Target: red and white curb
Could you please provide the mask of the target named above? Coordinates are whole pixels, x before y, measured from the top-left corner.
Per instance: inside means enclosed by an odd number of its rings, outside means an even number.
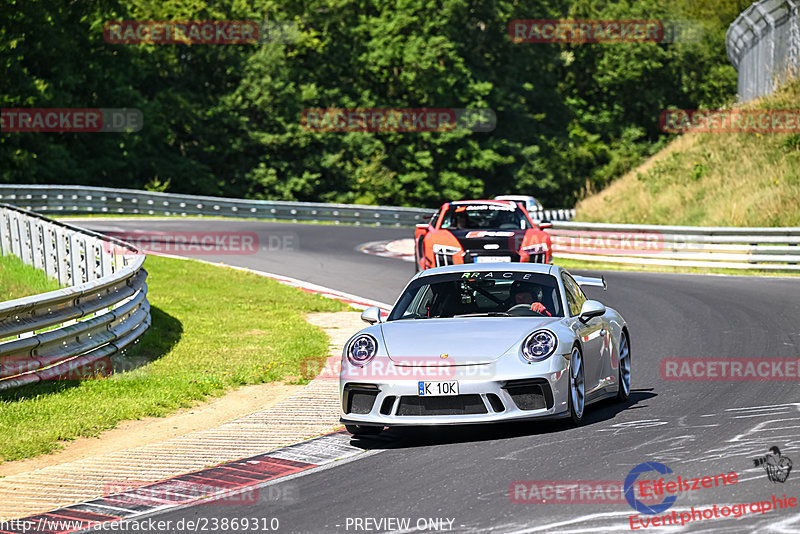
[[[413,263],[415,261],[414,250],[414,240],[410,238],[404,239],[390,241],[379,241],[366,243],[359,246],[359,250],[367,254],[383,257],[394,258]]]
[[[90,530],[109,529],[102,524],[134,519],[171,509],[193,505],[254,504],[258,502],[258,489],[283,479],[300,475],[339,461],[351,459],[361,454],[369,454],[364,449],[349,445],[350,435],[345,432],[336,432],[263,454],[225,463],[158,482],[36,515],[7,521],[0,524],[0,534],[26,534],[33,532],[48,534],[63,534]]]

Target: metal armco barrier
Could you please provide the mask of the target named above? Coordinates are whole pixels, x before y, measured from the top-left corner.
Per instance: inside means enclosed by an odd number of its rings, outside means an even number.
[[[105,363],[124,355],[126,350],[150,325],[150,308],[147,298],[146,272],[143,267],[145,255],[126,243],[44,217],[8,204],[0,204],[0,255],[16,255],[26,263],[44,271],[67,288],[0,303],[0,390],[12,388],[45,380],[76,378],[87,369],[103,373],[110,372]]]
[[[552,221],[571,221],[575,215],[575,209],[553,209],[551,210],[543,210],[530,212],[530,215],[534,222],[547,220]]]
[[[298,202],[250,200],[142,191],[135,190],[77,186],[23,185],[0,185],[0,200],[50,215],[85,214],[90,213],[181,216],[215,216],[300,221],[345,223],[375,225],[411,226],[428,220],[434,210],[413,208]]]
[[[770,227],[754,228],[665,226],[568,222],[554,222],[550,232],[554,258],[563,258],[628,264],[772,270],[800,271],[800,228],[786,227]]]
[[[427,222],[435,210],[431,209],[402,207],[254,200],[201,196],[82,186],[20,185],[0,185],[0,201],[8,202],[27,209],[50,215],[84,214],[88,213],[181,216],[218,216],[317,222],[324,222],[412,227],[416,224]],[[545,210],[530,214],[535,218],[557,220],[571,220],[575,210]]]
[[[800,70],[800,0],[762,0],[756,2],[740,14],[729,27],[726,38],[728,57],[738,72],[738,98],[743,102],[772,93],[788,76],[797,75]]]

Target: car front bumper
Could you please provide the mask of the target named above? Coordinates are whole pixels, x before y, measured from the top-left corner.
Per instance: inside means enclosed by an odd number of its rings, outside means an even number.
[[[347,424],[382,426],[474,424],[545,418],[556,418],[568,415],[569,373],[568,355],[555,355],[544,361],[530,364],[519,362],[496,362],[480,365],[461,365],[447,368],[445,372],[428,373],[393,365],[387,358],[384,362],[383,377],[370,378],[360,369],[343,362],[340,384],[341,421]],[[449,381],[458,380],[459,395],[455,396],[419,396],[419,381]]]

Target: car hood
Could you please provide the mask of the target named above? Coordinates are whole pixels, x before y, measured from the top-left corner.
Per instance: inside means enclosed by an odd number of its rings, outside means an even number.
[[[466,317],[462,318],[422,319],[399,320],[381,324],[382,336],[389,358],[396,363],[404,363],[410,365],[441,365],[442,361],[450,362],[455,365],[462,365],[488,363],[494,361],[524,339],[528,334],[537,329],[559,320],[559,318],[540,317]],[[442,358],[441,354],[447,354],[447,358]]]
[[[479,250],[484,249],[485,245],[497,245],[499,250],[507,250],[518,251],[523,240],[527,230],[467,230],[449,229],[450,233],[456,238],[461,246],[465,250]]]

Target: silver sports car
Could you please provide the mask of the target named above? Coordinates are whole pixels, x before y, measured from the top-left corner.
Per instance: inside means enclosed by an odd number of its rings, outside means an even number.
[[[630,339],[626,323],[618,312],[586,297],[580,286],[606,286],[604,279],[574,276],[558,265],[514,263],[487,263],[433,268],[420,273],[410,280],[386,319],[382,320],[378,307],[364,310],[361,318],[371,325],[352,337],[344,347],[340,377],[342,419],[348,431],[356,435],[377,434],[387,426],[483,423],[549,417],[570,417],[575,424],[581,423],[586,405],[612,396],[624,402],[630,394]]]

